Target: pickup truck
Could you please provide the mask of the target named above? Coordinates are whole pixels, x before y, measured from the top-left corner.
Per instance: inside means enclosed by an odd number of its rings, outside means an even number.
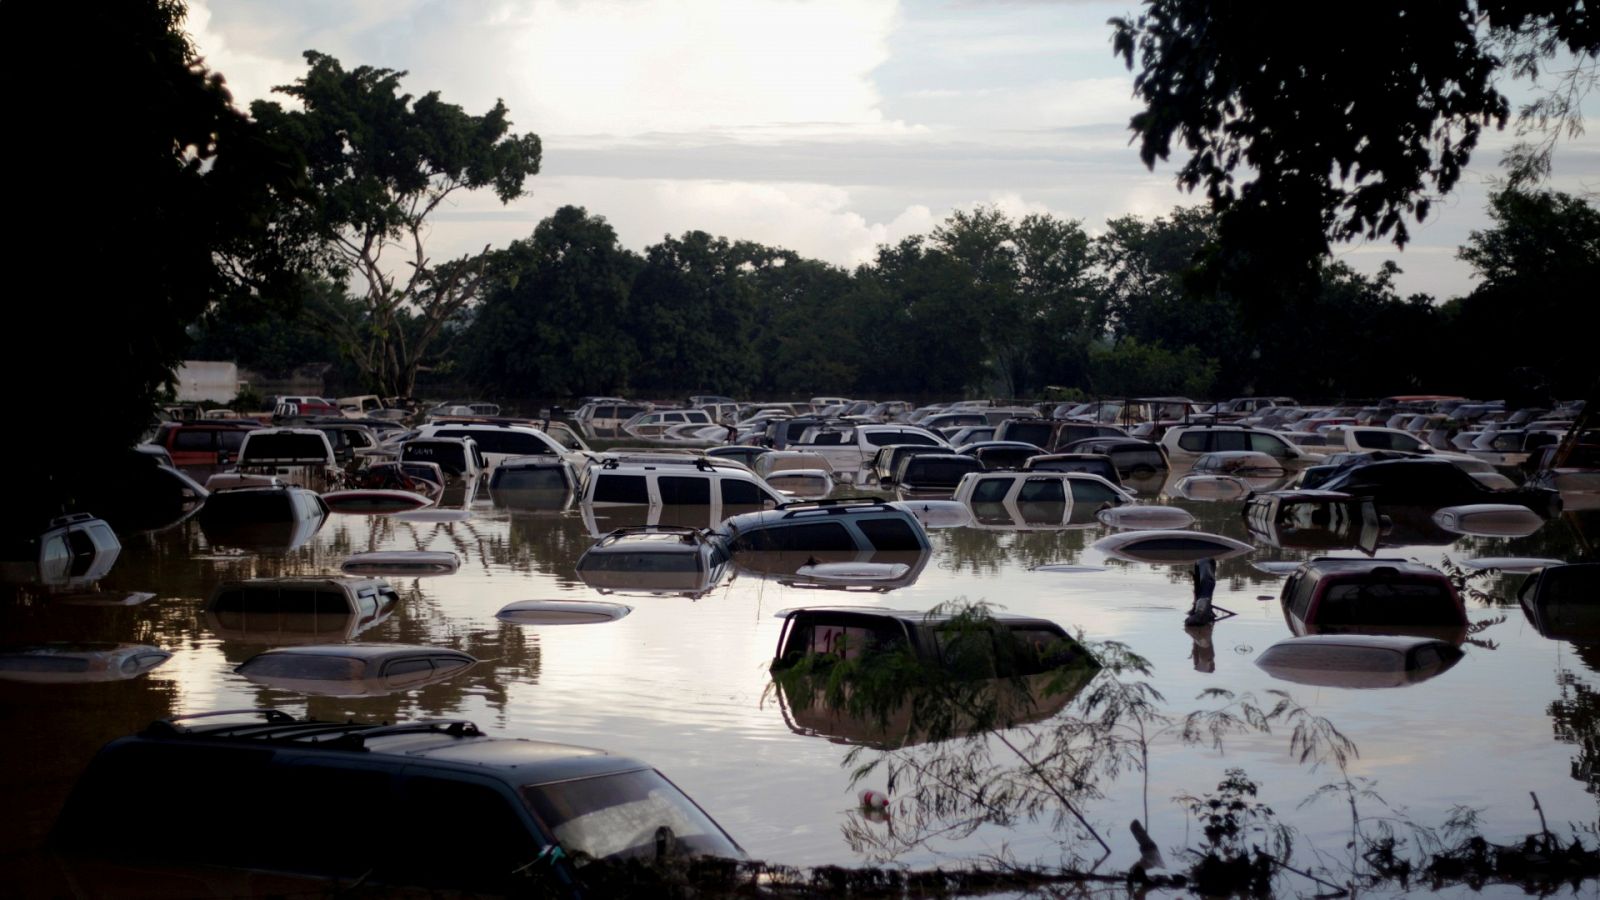
[[[249,431],[238,451],[237,471],[241,474],[276,476],[280,482],[305,487],[322,494],[339,486],[341,475],[330,440],[323,431],[312,428],[267,428]]]
[[[789,449],[813,452],[824,456],[832,468],[836,480],[857,484],[864,483],[863,469],[881,447],[899,444],[920,444],[948,449],[949,445],[943,438],[923,428],[909,425],[886,424],[882,425],[821,425],[808,428],[801,436],[800,440],[789,445]]]

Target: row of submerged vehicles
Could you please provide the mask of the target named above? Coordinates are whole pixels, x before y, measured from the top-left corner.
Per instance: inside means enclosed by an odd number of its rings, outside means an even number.
[[[951,433],[907,423],[774,419],[768,441],[594,452],[570,429],[507,420],[439,422],[383,439],[341,466],[325,433],[313,428],[254,429],[239,445],[235,466],[200,485],[199,525],[213,543],[259,548],[298,546],[306,522],[337,513],[464,516],[484,489],[496,505],[539,512],[579,510],[595,542],[576,563],[578,577],[602,594],[706,594],[733,568],[807,588],[882,592],[913,583],[933,552],[927,529],[957,526],[1019,530],[1110,526],[1118,531],[1096,545],[1108,556],[1166,566],[1243,555],[1251,545],[1187,529],[1194,517],[1182,509],[1143,501],[1162,496],[1239,501],[1247,528],[1260,544],[1295,549],[1379,548],[1396,530],[1395,509],[1424,506],[1434,527],[1454,533],[1510,534],[1554,513],[1566,493],[1515,484],[1504,470],[1475,472],[1444,453],[1398,449],[1397,428],[1337,422],[1322,433],[1349,455],[1381,438],[1391,444],[1363,462],[1317,453],[1268,428],[1228,423],[1170,425],[1154,440],[1132,436],[1114,422],[1008,414],[984,440],[954,446]],[[649,764],[583,748],[489,737],[465,720],[366,725],[298,720],[271,710],[166,719],[101,751],[69,802],[53,837],[60,849],[145,862],[204,863],[283,875],[482,890],[515,890],[531,877],[577,890],[587,861],[698,854],[740,856],[738,845],[702,810]],[[273,645],[240,665],[241,676],[279,690],[352,696],[409,689],[459,675],[477,662],[456,651],[355,642],[401,601],[381,575],[443,575],[455,570],[452,555],[378,553],[346,559],[343,577],[251,580],[220,585],[205,612],[218,633]],[[1433,569],[1399,559],[1316,559],[1294,566],[1281,595],[1292,638],[1263,651],[1257,663],[1276,678],[1349,687],[1397,686],[1437,675],[1458,661],[1469,624],[1455,584]],[[803,660],[847,659],[896,649],[951,666],[949,616],[868,606],[818,606],[785,611],[772,667],[779,676]],[[269,811],[245,825],[251,838],[208,832],[189,815],[146,832],[187,834],[183,841],[134,838],[107,825],[109,805],[150,772],[241,774]],[[449,852],[418,858],[374,837],[351,841],[333,818],[307,826],[301,813],[335,787],[376,811],[430,808],[470,824],[452,832]],[[1092,678],[1094,658],[1052,621],[996,614],[985,627],[993,648],[979,677],[1039,679],[1066,664]],[[1543,633],[1572,634],[1589,625],[1600,566],[1485,559],[1503,571],[1531,568],[1520,599]],[[895,747],[926,738],[907,699],[871,722],[842,715],[779,679],[781,708],[792,729],[850,743]],[[500,617],[521,623],[603,622],[628,614],[627,606],[610,600],[514,603]],[[1053,716],[1070,700],[1070,691],[1027,706],[1020,720]],[[229,529],[283,525],[273,536],[238,536]],[[1282,492],[1286,478],[1323,478]],[[875,489],[893,496],[838,498]],[[1227,478],[1246,487],[1230,496]]]

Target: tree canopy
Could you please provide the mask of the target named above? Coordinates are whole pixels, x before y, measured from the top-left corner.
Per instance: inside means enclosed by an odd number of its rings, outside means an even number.
[[[298,149],[305,156],[314,192],[284,210],[282,228],[311,236],[319,244],[321,267],[337,281],[351,279],[358,304],[327,304],[318,308],[373,387],[388,395],[412,393],[417,373],[452,320],[478,298],[497,257],[490,250],[437,262],[427,254],[427,220],[447,198],[459,192],[489,188],[502,203],[522,196],[526,179],[538,173],[543,149],[537,134],[511,134],[507,108],[499,101],[483,115],[471,115],[432,92],[417,98],[399,91],[404,72],[362,65],[347,72],[333,56],[307,50],[308,71],[300,80],[276,89],[300,101],[300,110],[269,101],[252,103],[252,115],[273,138]]]
[[[1564,50],[1590,61],[1600,52],[1600,18],[1576,0],[1451,0],[1447,2],[1402,2],[1323,11],[1297,20],[1246,5],[1199,0],[1146,0],[1139,15],[1112,19],[1114,52],[1136,69],[1135,94],[1146,107],[1130,121],[1143,161],[1152,166],[1178,149],[1186,155],[1176,177],[1186,189],[1203,188],[1212,208],[1224,217],[1223,245],[1271,238],[1276,251],[1308,265],[1326,248],[1326,238],[1389,237],[1402,246],[1408,238],[1407,222],[1426,219],[1433,199],[1453,189],[1485,128],[1503,128],[1513,111],[1499,83],[1506,75],[1532,75],[1543,61]]]
[[[8,235],[8,256],[38,275],[33,287],[9,291],[14,321],[28,325],[9,329],[16,346],[4,355],[10,384],[41,384],[48,396],[35,406],[54,445],[67,455],[128,447],[151,422],[157,398],[190,344],[186,329],[216,298],[237,289],[235,276],[249,271],[258,285],[283,275],[270,225],[272,210],[300,187],[303,171],[293,154],[275,147],[234,105],[220,75],[205,70],[183,30],[184,6],[175,0],[128,0],[77,7],[36,3],[5,3],[0,12],[6,47],[0,66],[13,90],[8,108],[15,130],[1,151],[12,177],[10,212],[19,224]],[[72,35],[71,59],[63,59],[56,35]],[[45,336],[46,345],[23,347],[24,337]]]

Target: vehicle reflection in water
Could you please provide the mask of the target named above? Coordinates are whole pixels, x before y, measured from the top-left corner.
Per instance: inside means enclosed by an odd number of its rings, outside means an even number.
[[[869,712],[855,713],[829,706],[824,688],[794,688],[780,680],[774,682],[774,690],[785,724],[794,734],[824,738],[833,743],[862,746],[879,750],[891,750],[932,742],[952,740],[996,728],[980,715],[930,711],[941,700],[932,690],[910,690],[881,715]],[[1061,713],[1091,679],[1086,672],[1068,688],[1052,689],[1053,674],[1031,675],[1017,681],[1006,679],[989,679],[974,687],[976,704],[988,708],[1010,727],[1044,722]],[[953,721],[931,726],[925,719],[939,720],[952,715]]]

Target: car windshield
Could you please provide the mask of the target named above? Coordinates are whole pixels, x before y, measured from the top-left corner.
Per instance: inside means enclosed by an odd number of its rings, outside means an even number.
[[[658,772],[645,770],[523,787],[524,799],[569,855],[581,853],[595,859],[653,858],[657,855],[709,855],[735,859],[743,854],[712,820]]]

